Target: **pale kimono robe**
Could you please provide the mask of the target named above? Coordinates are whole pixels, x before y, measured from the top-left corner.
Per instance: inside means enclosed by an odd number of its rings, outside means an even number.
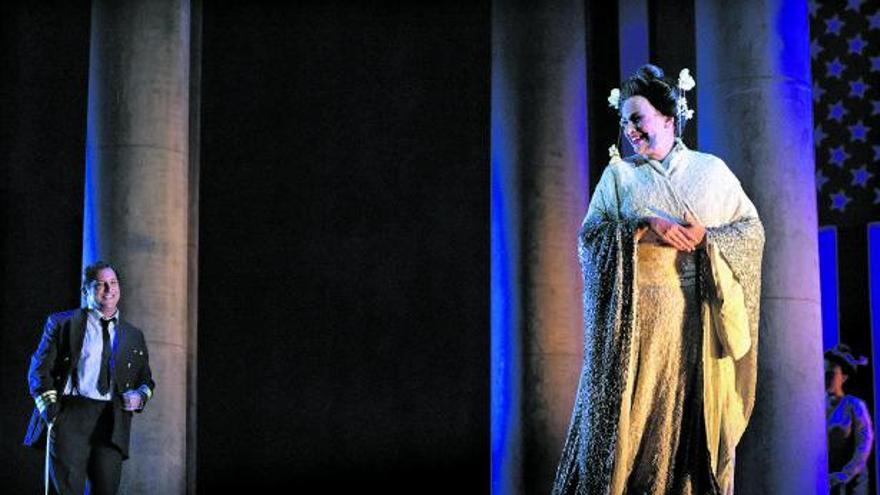
[[[757,211],[730,170],[718,157],[689,150],[679,140],[663,163],[638,157],[612,160],[596,188],[579,236],[579,254],[584,276],[584,363],[569,430],[553,489],[553,494],[690,493],[733,493],[734,453],[754,406],[760,270],[764,237]],[[667,246],[636,244],[634,235],[641,219],[654,215],[681,223],[686,211],[706,225],[706,249],[682,254]]]

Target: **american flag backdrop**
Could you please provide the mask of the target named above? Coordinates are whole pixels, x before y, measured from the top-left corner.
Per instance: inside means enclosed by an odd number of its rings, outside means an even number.
[[[850,344],[856,352],[869,357],[869,367],[847,382],[846,392],[864,399],[872,411],[876,430],[880,423],[877,407],[880,402],[880,165],[880,49],[880,0],[811,0],[809,4],[812,69],[817,202],[820,228],[819,243],[823,322],[823,341],[826,349],[839,342]],[[875,493],[880,468],[873,454],[868,467],[871,474],[871,493]]]
[[[814,137],[816,156],[816,182],[820,225],[863,224],[880,218],[880,143],[877,138],[880,134],[880,6],[880,2],[865,0],[815,1],[809,3],[810,15],[814,110]]]

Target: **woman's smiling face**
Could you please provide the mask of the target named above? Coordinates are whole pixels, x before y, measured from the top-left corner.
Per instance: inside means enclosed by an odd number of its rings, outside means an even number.
[[[659,112],[644,96],[635,95],[624,100],[621,110],[621,126],[626,137],[632,146],[635,152],[646,157],[659,160],[665,158],[674,143],[675,134],[674,119]]]

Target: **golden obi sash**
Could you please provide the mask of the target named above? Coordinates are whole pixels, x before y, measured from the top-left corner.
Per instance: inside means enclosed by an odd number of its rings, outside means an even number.
[[[695,286],[697,279],[696,265],[694,253],[690,253],[679,251],[673,247],[649,242],[642,242],[638,246],[637,284],[642,285],[671,285],[675,284],[685,287]]]

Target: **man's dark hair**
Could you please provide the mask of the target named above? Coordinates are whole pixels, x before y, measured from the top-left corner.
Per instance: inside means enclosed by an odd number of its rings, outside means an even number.
[[[101,260],[98,261],[86,266],[83,271],[82,283],[81,288],[84,292],[88,288],[91,283],[97,280],[97,276],[99,271],[106,268],[112,269],[115,273],[119,281],[121,277],[119,270],[109,262]]]

